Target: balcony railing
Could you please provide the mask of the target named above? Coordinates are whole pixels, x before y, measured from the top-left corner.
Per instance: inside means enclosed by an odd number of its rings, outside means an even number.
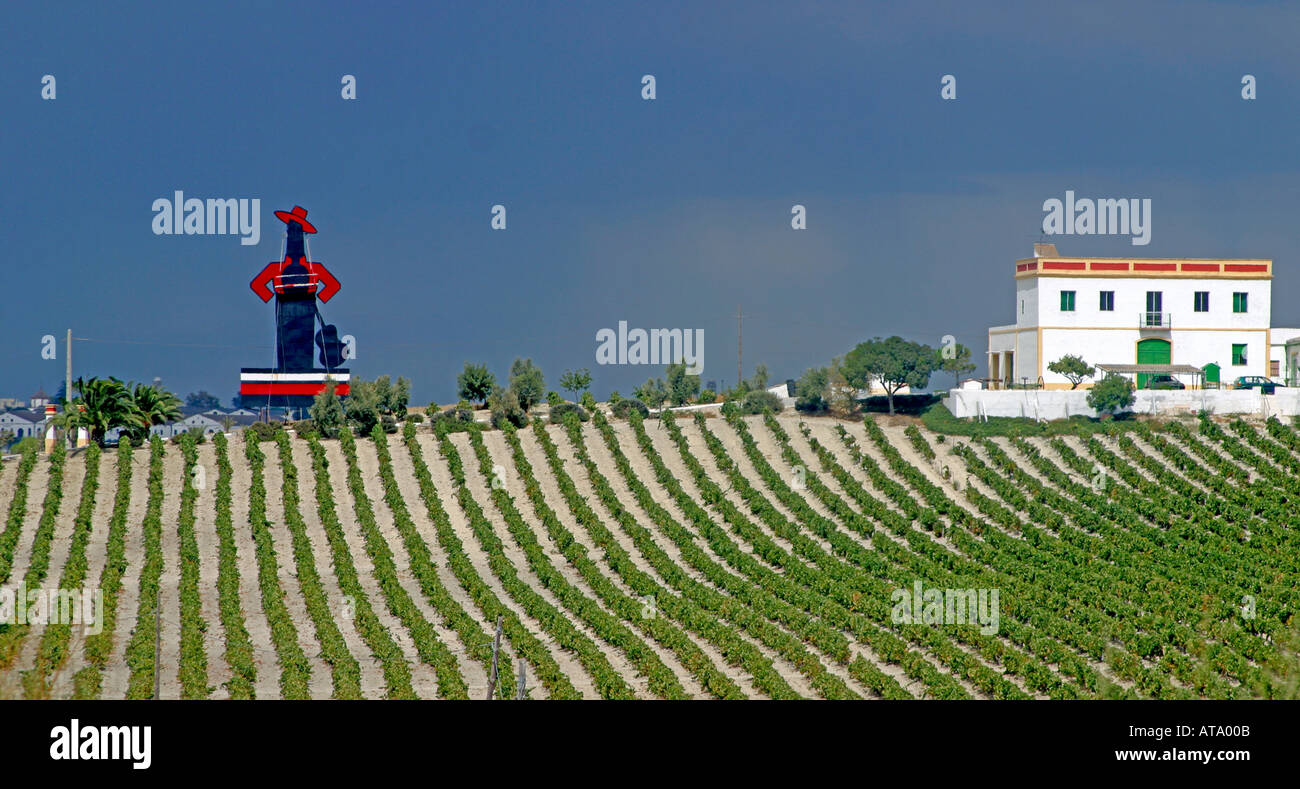
[[[1143,312],[1139,314],[1139,326],[1142,328],[1157,328],[1166,329],[1171,328],[1171,317],[1169,313],[1157,312]]]

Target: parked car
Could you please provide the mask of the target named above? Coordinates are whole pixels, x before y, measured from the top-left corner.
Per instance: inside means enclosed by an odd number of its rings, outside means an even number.
[[[1271,389],[1278,385],[1267,377],[1261,376],[1241,376],[1235,380],[1233,389],[1252,389],[1258,387]]]
[[[1147,385],[1147,389],[1158,390],[1182,390],[1186,388],[1184,384],[1169,375],[1153,375],[1148,378]]]

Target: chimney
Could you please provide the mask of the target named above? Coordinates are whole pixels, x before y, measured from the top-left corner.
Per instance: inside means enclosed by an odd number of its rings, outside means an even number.
[[[1034,258],[1051,257],[1055,257],[1060,256],[1055,245],[1051,243],[1034,243]]]

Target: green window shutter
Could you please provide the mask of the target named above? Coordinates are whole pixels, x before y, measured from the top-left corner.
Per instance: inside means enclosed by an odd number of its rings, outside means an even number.
[[[1233,313],[1247,313],[1247,293],[1243,292],[1234,292],[1233,297]]]
[[[1232,344],[1232,364],[1237,366],[1246,365],[1246,344]]]
[[[1060,307],[1061,311],[1074,311],[1075,307],[1075,291],[1061,291],[1060,296]]]

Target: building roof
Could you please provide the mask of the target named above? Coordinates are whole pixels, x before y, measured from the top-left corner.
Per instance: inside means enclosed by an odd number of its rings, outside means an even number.
[[[1239,279],[1272,280],[1272,259],[1204,259],[1182,258],[1154,259],[1126,258],[1066,257],[1053,256],[1017,259],[1015,277],[1019,279],[1046,276],[1129,278]]]
[[[33,394],[30,399],[43,399],[47,400],[51,399],[50,395],[43,391],[43,389]]]

